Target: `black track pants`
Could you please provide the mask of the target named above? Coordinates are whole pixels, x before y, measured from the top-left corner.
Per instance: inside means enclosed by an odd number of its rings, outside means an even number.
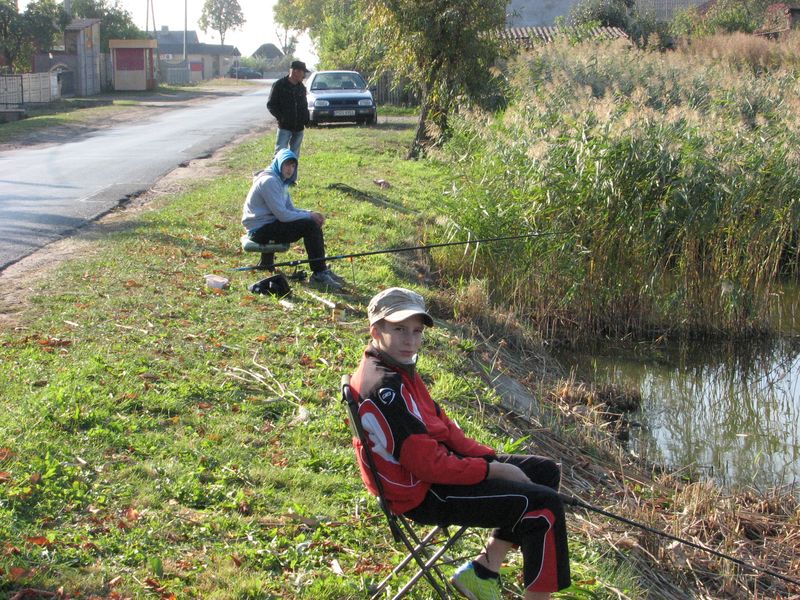
[[[474,485],[433,485],[422,504],[405,514],[419,523],[446,525],[465,525],[493,529],[492,536],[518,545],[523,555],[525,588],[535,592],[553,592],[570,586],[570,573],[565,519],[563,505],[556,492],[560,482],[560,468],[554,461],[542,457],[518,455],[500,455],[497,460],[514,464],[523,470],[533,483],[526,484],[504,480],[487,480]]]
[[[291,243],[303,239],[312,272],[324,271],[327,267],[324,259],[325,251],[324,238],[322,228],[311,218],[285,222],[275,221],[258,229],[250,235],[251,239],[257,243],[264,244],[273,241],[277,243]]]

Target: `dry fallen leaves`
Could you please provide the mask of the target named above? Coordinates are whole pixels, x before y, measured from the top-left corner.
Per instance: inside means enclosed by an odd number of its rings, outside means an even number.
[[[51,546],[52,542],[47,538],[43,536],[35,536],[31,537],[24,537],[29,543],[45,547]]]

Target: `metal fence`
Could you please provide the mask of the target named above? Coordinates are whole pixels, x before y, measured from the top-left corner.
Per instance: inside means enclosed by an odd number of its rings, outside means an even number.
[[[168,65],[165,67],[163,61],[161,64],[165,82],[171,85],[182,85],[191,83],[191,71],[188,64],[184,63],[180,65]]]
[[[60,98],[61,94],[59,79],[55,73],[29,73],[25,74],[0,75],[0,106],[7,109],[21,108],[26,104],[40,104],[47,103]]]
[[[9,109],[14,109],[21,108],[23,100],[22,85],[22,75],[0,75],[0,108]]]
[[[409,84],[407,80],[401,79],[394,77],[389,73],[384,73],[375,83],[374,97],[377,104],[386,104],[398,106],[416,106],[419,102],[417,96]]]

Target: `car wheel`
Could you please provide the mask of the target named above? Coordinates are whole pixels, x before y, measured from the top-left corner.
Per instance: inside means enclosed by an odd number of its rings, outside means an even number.
[[[370,126],[373,125],[375,125],[377,122],[377,114],[374,115],[373,115],[368,119],[366,120],[366,124]]]

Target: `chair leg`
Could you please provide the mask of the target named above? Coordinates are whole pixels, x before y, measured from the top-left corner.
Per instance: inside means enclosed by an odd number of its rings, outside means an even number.
[[[271,271],[274,271],[274,253],[261,253],[261,259],[258,265],[258,269],[263,269]]]
[[[379,584],[370,600],[377,600],[389,582],[395,577],[413,560],[418,556],[418,552],[422,550],[429,544],[432,539],[440,533],[441,527],[434,527],[421,541],[411,529],[407,531],[413,538],[416,545],[412,545],[407,538],[401,538],[409,552],[404,558]],[[399,600],[405,593],[394,596],[392,600]],[[403,535],[402,530],[399,534]]]
[[[467,529],[464,525],[453,535],[448,537],[447,541],[434,552],[430,553],[430,542],[443,531],[442,527],[434,527],[424,538],[420,539],[411,528],[406,529],[414,541],[414,545],[407,539],[403,540],[408,549],[409,553],[392,571],[389,575],[382,580],[370,600],[377,600],[389,582],[394,577],[413,560],[417,562],[419,569],[397,593],[391,599],[398,600],[404,597],[423,575],[428,581],[442,600],[447,600],[452,596],[448,593],[449,585],[447,579],[436,564],[439,560],[460,538]],[[440,578],[441,582],[430,572],[433,571]]]
[[[443,599],[451,598],[447,590],[451,590],[449,581],[437,566],[440,559],[461,537],[467,530],[467,526],[463,526],[453,535],[448,537],[447,541],[435,552],[429,556],[427,561],[422,565],[418,556],[414,557],[422,568],[412,577],[402,591],[410,589],[421,576],[425,576]],[[430,573],[431,570],[436,573],[444,585],[444,589],[440,589],[438,582]],[[427,547],[426,545],[423,551],[426,551]]]

